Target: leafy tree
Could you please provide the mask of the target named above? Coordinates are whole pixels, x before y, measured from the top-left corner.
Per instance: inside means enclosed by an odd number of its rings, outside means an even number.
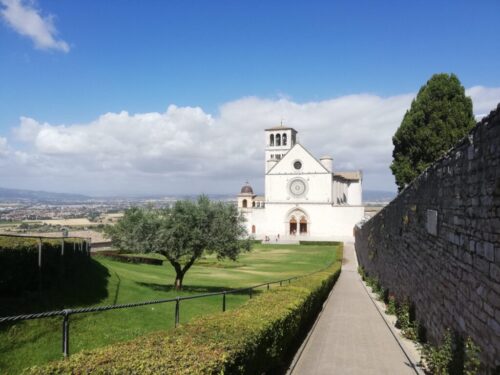
[[[406,113],[400,126],[393,137],[394,148],[391,169],[400,191],[436,160],[440,157],[458,141],[465,136],[475,123],[471,99],[465,96],[465,91],[456,75],[452,74],[435,74],[419,91],[417,97],[413,101],[410,109]]]
[[[176,271],[175,285],[176,289],[182,289],[183,279],[186,273],[196,261],[204,252],[216,254],[219,259],[227,258],[235,261],[240,252],[250,250],[250,241],[244,238],[247,234],[243,223],[244,219],[239,213],[235,206],[219,202],[211,202],[207,197],[203,196],[195,202],[186,200],[178,201],[170,208],[158,209],[137,207],[126,210],[124,217],[113,226],[109,226],[106,230],[114,245],[123,250],[144,253],[158,253],[164,255]]]

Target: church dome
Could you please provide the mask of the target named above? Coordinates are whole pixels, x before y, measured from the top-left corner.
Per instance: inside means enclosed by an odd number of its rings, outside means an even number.
[[[253,190],[251,186],[247,183],[241,188],[241,193],[244,194],[253,194]]]

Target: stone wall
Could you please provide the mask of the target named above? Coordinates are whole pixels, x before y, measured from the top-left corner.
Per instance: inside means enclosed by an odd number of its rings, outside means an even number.
[[[425,327],[429,341],[435,343],[441,339],[446,329],[450,328],[463,336],[470,336],[481,349],[481,360],[489,368],[500,366],[500,104],[497,109],[475,126],[468,136],[422,174],[385,208],[355,231],[357,256],[360,263],[370,276],[378,277],[381,284],[398,298],[407,298],[414,304],[416,319]]]

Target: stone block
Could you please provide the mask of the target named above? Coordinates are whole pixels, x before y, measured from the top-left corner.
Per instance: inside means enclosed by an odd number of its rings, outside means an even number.
[[[490,292],[487,299],[488,303],[492,305],[496,310],[500,310],[500,295],[493,291],[490,291]]]
[[[480,307],[476,306],[474,308],[474,316],[482,322],[485,323],[489,320],[488,316]]]
[[[483,304],[483,308],[486,313],[491,317],[495,317],[495,310],[492,306],[485,302]]]
[[[475,248],[476,252],[479,256],[484,257],[484,244],[481,242],[477,242]]]
[[[474,268],[486,275],[488,275],[490,271],[489,268],[489,262],[488,262],[482,258],[477,256],[475,256],[473,260]]]
[[[496,336],[500,336],[500,324],[497,320],[493,318],[489,318],[488,321],[488,327],[494,332]]]
[[[490,263],[489,266],[490,270],[489,271],[489,275],[492,280],[498,283],[500,283],[500,267],[497,265],[493,263]]]
[[[495,248],[493,244],[494,243],[487,242],[485,243],[484,244],[484,257],[488,260],[492,262],[494,261],[495,257]]]

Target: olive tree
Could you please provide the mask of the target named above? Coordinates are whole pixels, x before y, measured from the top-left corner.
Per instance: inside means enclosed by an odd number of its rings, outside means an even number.
[[[176,276],[174,285],[177,290],[182,288],[184,276],[194,263],[205,252],[209,254],[216,254],[219,259],[226,258],[235,260],[241,252],[250,251],[250,241],[243,223],[244,219],[235,206],[230,204],[210,201],[207,197],[201,196],[196,202],[185,200],[177,201],[172,207],[157,209],[151,207],[145,208],[136,207],[126,210],[124,216],[113,226],[109,226],[106,230],[114,245],[120,249],[142,253],[156,253],[164,255],[176,272]]]

